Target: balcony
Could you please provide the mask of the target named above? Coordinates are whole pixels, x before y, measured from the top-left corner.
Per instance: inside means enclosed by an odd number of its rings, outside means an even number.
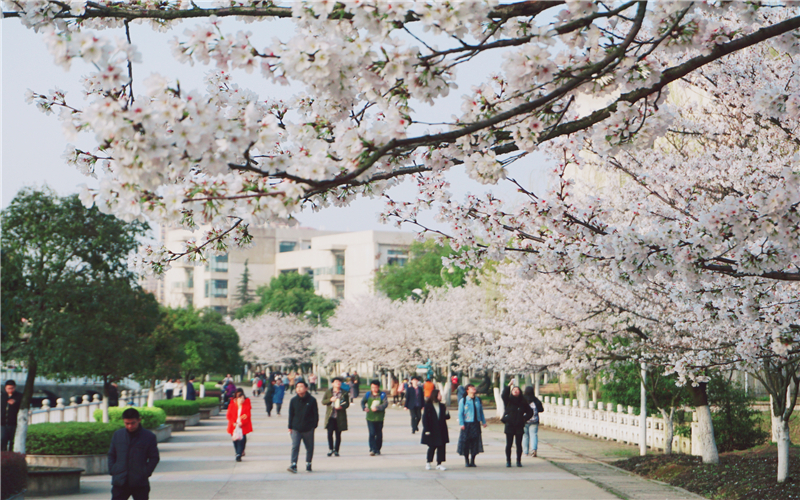
[[[342,265],[336,265],[338,266],[333,266],[314,269],[314,277],[321,279],[335,279],[331,277],[343,277],[345,273],[345,267]],[[332,278],[323,278],[323,276],[329,276]]]

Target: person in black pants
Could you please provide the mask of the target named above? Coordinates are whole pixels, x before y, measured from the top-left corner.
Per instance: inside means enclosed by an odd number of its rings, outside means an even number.
[[[329,449],[327,456],[334,456],[338,457],[341,443],[341,433],[347,430],[348,426],[347,419],[347,409],[350,405],[349,393],[342,390],[342,378],[338,377],[332,379],[332,387],[327,389],[322,398],[322,404],[326,406],[325,427],[327,430]]]
[[[447,406],[441,402],[441,396],[438,389],[434,389],[427,401],[424,408],[424,412],[422,420],[423,428],[421,443],[428,445],[426,466],[426,470],[431,470],[434,454],[436,454],[437,462],[436,470],[447,470],[443,464],[446,459],[445,453],[446,449],[446,445],[449,441],[449,433],[447,425],[447,421],[450,417]]]
[[[521,461],[522,451],[522,440],[524,432],[525,423],[532,417],[533,412],[528,403],[523,396],[519,387],[514,386],[513,378],[508,386],[503,389],[502,398],[505,409],[503,417],[503,422],[505,423],[506,445],[505,449],[507,462],[506,466],[511,468],[511,453],[512,441],[516,443],[516,463],[517,467],[522,467]]]
[[[419,421],[420,423],[422,409],[425,403],[423,388],[419,384],[419,378],[414,376],[411,380],[411,385],[407,390],[404,404],[404,408],[410,412],[411,419],[412,435],[419,430]]]
[[[0,451],[13,451],[14,439],[17,426],[17,418],[21,403],[22,394],[16,391],[16,382],[13,380],[7,380],[4,386],[4,390],[2,394],[2,445]]]

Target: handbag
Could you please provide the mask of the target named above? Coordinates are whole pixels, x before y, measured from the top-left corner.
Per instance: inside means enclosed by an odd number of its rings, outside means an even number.
[[[501,418],[501,422],[505,424],[509,422],[510,418],[508,413],[504,413],[504,414]]]
[[[242,440],[244,436],[243,432],[241,428],[241,413],[242,409],[239,405],[238,410],[237,422],[234,430],[232,434],[232,440],[237,441]]]

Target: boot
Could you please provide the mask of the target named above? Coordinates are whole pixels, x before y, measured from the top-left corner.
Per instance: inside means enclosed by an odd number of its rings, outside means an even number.
[[[521,460],[517,460],[516,465],[518,467],[522,467]]]
[[[511,467],[511,463],[509,459],[506,464],[506,467],[509,468]]]
[[[330,457],[334,454],[334,450],[331,449],[327,454],[328,457]]]
[[[306,471],[308,472],[312,472],[312,466],[311,462],[307,462],[306,467]]]
[[[468,455],[466,455],[464,456],[465,460],[465,465],[466,467],[470,467],[470,460]]]
[[[475,460],[475,456],[473,455],[470,460],[470,467],[476,467]]]

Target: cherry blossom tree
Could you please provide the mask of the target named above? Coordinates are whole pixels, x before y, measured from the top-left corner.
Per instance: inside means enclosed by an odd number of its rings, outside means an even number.
[[[426,173],[436,185],[456,165],[480,182],[493,183],[506,176],[505,165],[556,140],[577,144],[590,137],[616,151],[663,131],[667,86],[728,55],[766,42],[791,56],[797,52],[795,33],[800,21],[795,8],[745,3],[543,1],[500,4],[496,0],[451,2],[302,1],[285,8],[269,1],[225,2],[204,9],[189,1],[142,2],[4,1],[4,15],[40,32],[57,65],[68,67],[78,59],[96,68],[83,81],[88,102],[82,107],[59,91],[32,90],[27,98],[46,113],[57,112],[70,136],[79,131],[95,134],[98,147],[88,150],[67,147],[66,162],[101,179],[99,191],[84,190],[82,200],[129,220],[142,217],[192,228],[203,223],[214,227],[178,252],[149,247],[140,261],[141,266],[159,274],[176,258],[202,259],[204,254],[251,242],[248,225],[291,214],[306,207],[321,208],[384,192],[404,177]],[[141,59],[130,37],[130,24],[147,23],[159,31],[176,27],[188,19],[203,20],[175,38],[171,48],[179,63],[215,65],[202,90],[182,88],[168,75],[154,74],[134,88],[134,71]],[[501,61],[499,71],[464,94],[461,113],[440,123],[427,123],[424,118],[457,87],[460,72],[481,71],[489,57]],[[234,75],[258,70],[267,81],[305,89],[288,102],[273,101],[236,85]],[[250,22],[278,19],[296,26],[296,33],[287,39],[262,40],[250,31],[225,32],[224,19],[230,17]],[[773,89],[759,102],[792,102],[783,90]],[[576,102],[586,95],[595,96],[597,104],[579,112]],[[734,262],[706,262],[728,272],[740,272]],[[430,200],[442,197],[441,188],[429,191]]]
[[[231,324],[238,333],[244,359],[251,362],[264,364],[269,366],[288,365],[297,365],[310,362],[313,354],[313,346],[312,342],[315,329],[311,324],[291,315],[283,315],[279,313],[265,313],[258,316],[232,321]]]

